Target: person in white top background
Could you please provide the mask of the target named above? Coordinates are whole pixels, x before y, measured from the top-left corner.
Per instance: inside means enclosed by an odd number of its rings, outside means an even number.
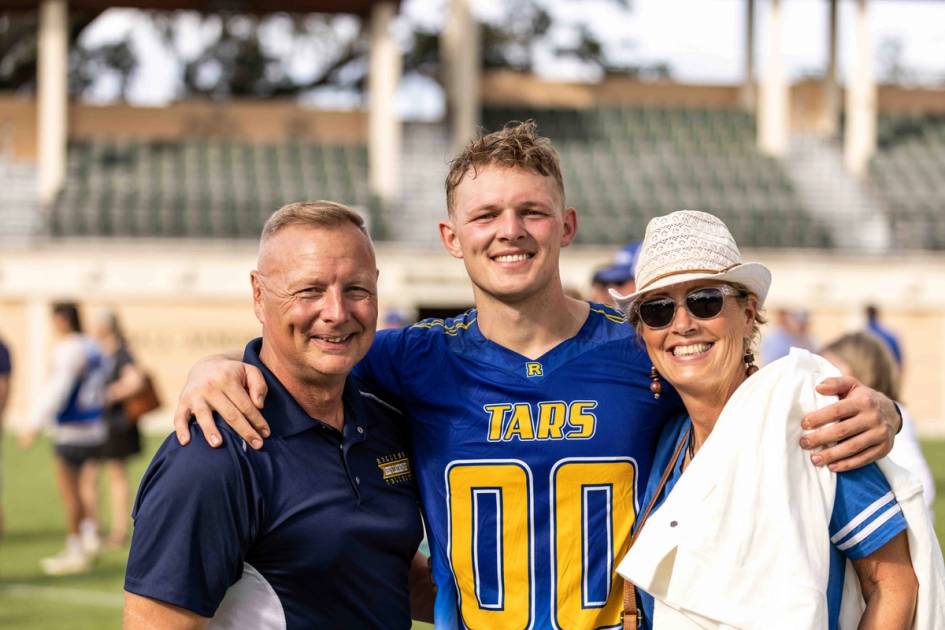
[[[919,443],[915,421],[900,398],[901,374],[894,357],[883,341],[872,333],[860,331],[844,335],[826,344],[820,351],[821,355],[836,366],[844,376],[852,376],[864,384],[884,394],[897,402],[903,418],[902,428],[888,457],[912,473],[922,481],[925,502],[931,511],[936,493],[935,482]]]
[[[107,373],[103,355],[95,342],[83,334],[79,311],[74,303],[64,302],[53,305],[51,321],[56,342],[53,348],[49,376],[35,404],[28,429],[20,434],[20,444],[24,447],[31,447],[39,430],[51,427],[55,457],[55,478],[66,516],[67,537],[64,551],[41,561],[43,572],[50,575],[64,575],[89,571],[100,546],[94,509],[94,499],[80,492],[80,477],[90,471],[88,464],[97,457],[100,446],[106,440],[107,430],[103,415]]]

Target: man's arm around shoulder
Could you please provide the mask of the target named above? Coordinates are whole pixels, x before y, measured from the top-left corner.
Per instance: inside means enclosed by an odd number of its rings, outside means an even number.
[[[124,604],[123,623],[123,630],[202,630],[208,626],[210,619],[200,616],[193,612],[161,601],[134,594],[126,591]]]

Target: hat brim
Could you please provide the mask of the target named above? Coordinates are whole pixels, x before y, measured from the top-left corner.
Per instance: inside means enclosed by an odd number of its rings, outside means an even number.
[[[609,293],[614,298],[617,308],[628,315],[634,302],[649,293],[675,285],[696,280],[708,280],[718,282],[736,283],[745,286],[749,291],[757,296],[759,309],[763,306],[771,283],[771,271],[761,263],[753,262],[747,262],[718,273],[699,272],[689,273],[684,272],[663,277],[650,284],[645,288],[628,295],[622,295],[610,288]]]

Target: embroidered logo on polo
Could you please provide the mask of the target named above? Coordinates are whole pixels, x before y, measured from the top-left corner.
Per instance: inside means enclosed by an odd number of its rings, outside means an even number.
[[[543,371],[542,364],[538,362],[526,362],[526,376],[530,378],[543,376]]]
[[[377,464],[382,473],[383,479],[387,484],[391,485],[408,482],[412,479],[412,472],[409,461],[405,452],[401,451],[383,457],[377,458]]]

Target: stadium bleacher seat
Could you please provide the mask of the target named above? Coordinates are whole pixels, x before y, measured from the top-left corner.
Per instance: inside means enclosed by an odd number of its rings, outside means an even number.
[[[784,170],[776,160],[762,156],[754,146],[755,125],[753,116],[740,110],[656,107],[604,107],[576,110],[505,107],[488,107],[483,110],[483,125],[488,131],[497,129],[510,120],[536,119],[541,134],[550,137],[561,154],[569,203],[579,209],[581,220],[580,243],[616,244],[642,237],[646,222],[654,216],[683,208],[708,210],[724,218],[740,244],[759,247],[822,247],[830,245],[829,233],[806,213]]]
[[[256,144],[200,140],[180,142],[147,142],[104,138],[93,141],[73,142],[69,145],[66,184],[49,217],[49,230],[53,236],[105,236],[193,238],[257,238],[263,223],[273,210],[288,202],[306,199],[331,199],[366,208],[369,204],[366,147],[292,143]]]
[[[905,249],[922,249],[945,250],[945,114],[925,114],[921,115],[883,115],[878,122],[878,150],[870,165],[870,182],[887,207],[895,246]]]

